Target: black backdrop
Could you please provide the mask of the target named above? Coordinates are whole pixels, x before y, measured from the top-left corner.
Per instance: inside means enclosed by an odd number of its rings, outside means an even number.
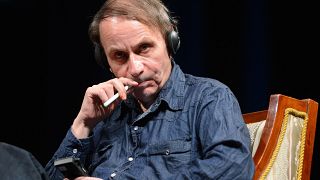
[[[244,113],[267,108],[270,94],[280,93],[299,98],[311,98],[320,102],[318,85],[319,69],[316,63],[319,59],[318,14],[315,3],[308,2],[253,0],[240,1],[230,0],[221,1],[209,0],[191,1],[165,0],[166,4],[179,21],[179,29],[181,40],[181,47],[174,59],[186,73],[215,78],[227,84],[233,91],[237,97]],[[87,33],[88,24],[98,7],[102,4],[102,0],[89,1],[61,0],[42,1],[0,0],[1,46],[0,56],[1,70],[1,115],[2,113],[0,140],[24,148],[34,154],[44,166],[57,148],[77,113],[81,104],[82,98],[87,87],[110,78],[108,74],[98,67],[93,58],[93,52]],[[312,178],[318,177],[320,173],[315,170],[319,165],[319,123],[318,121],[314,154]]]

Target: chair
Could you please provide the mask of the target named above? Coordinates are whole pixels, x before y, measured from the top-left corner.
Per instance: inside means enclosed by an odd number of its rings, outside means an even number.
[[[311,99],[306,99],[300,100],[280,94],[275,94],[270,96],[269,105],[268,110],[254,112],[243,114],[244,119],[250,131],[252,154],[256,168],[253,180],[254,179],[296,179],[298,180],[303,179],[309,180],[310,178],[313,151],[318,107],[318,103]]]

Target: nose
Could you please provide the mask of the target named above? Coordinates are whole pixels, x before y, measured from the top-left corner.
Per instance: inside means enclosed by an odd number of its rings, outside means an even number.
[[[136,77],[143,73],[144,66],[141,60],[137,55],[132,54],[130,55],[129,64],[129,72],[131,76]]]

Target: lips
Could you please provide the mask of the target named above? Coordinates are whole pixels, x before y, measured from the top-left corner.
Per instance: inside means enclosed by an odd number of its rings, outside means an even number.
[[[150,84],[150,81],[142,81],[144,82],[140,82],[137,87],[142,88],[144,88],[149,85],[147,84]]]

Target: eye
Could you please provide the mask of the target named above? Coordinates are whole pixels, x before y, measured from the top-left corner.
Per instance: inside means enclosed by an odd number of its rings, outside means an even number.
[[[118,51],[113,54],[114,59],[119,60],[125,60],[127,55],[125,54],[127,53],[120,51]]]
[[[139,51],[143,53],[143,52],[147,52],[150,47],[150,44],[144,43],[145,44],[141,44],[139,48]]]

